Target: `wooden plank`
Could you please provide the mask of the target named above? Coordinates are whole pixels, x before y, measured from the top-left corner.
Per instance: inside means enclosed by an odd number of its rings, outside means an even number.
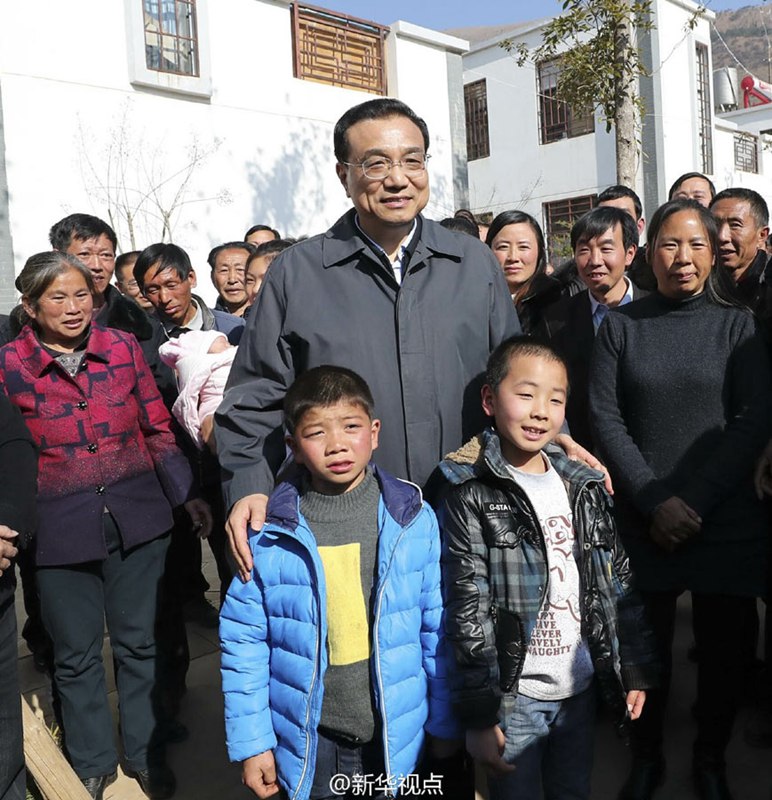
[[[24,752],[27,769],[34,779],[45,800],[91,800],[90,796],[57,745],[44,723],[38,719],[26,700],[22,697],[22,702],[24,737]]]

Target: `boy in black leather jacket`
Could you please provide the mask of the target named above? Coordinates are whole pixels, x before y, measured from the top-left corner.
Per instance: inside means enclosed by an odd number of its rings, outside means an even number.
[[[466,728],[467,750],[490,771],[490,798],[589,798],[596,690],[619,711],[620,720],[637,720],[645,700],[645,690],[654,684],[654,642],[643,620],[643,609],[633,590],[629,562],[618,540],[602,475],[548,447],[563,425],[568,387],[566,365],[552,348],[523,336],[504,341],[490,356],[481,404],[496,424],[443,461],[441,468],[452,485],[442,515],[444,537],[443,568],[446,597],[446,629],[456,655],[454,706]]]

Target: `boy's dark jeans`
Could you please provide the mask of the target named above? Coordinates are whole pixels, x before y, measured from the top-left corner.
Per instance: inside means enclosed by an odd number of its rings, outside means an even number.
[[[589,800],[593,755],[594,726],[597,697],[594,685],[579,694],[562,700],[550,701],[538,700],[519,695],[515,699],[513,708],[503,723],[506,740],[503,759],[517,768],[504,776],[488,778],[490,800]]]
[[[331,732],[319,728],[315,772],[309,800],[334,800],[356,797],[385,798],[384,788],[386,779],[382,745],[380,735],[376,735],[372,741],[362,744],[349,742]]]

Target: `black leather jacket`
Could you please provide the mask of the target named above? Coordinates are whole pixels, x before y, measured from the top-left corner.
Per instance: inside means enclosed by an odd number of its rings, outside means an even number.
[[[446,597],[446,632],[455,650],[456,664],[453,698],[456,711],[467,728],[486,728],[498,722],[502,696],[515,694],[532,632],[547,591],[549,572],[543,535],[535,513],[527,497],[507,471],[496,432],[486,431],[443,461],[440,468],[451,484],[440,517],[443,534],[443,574]],[[649,688],[656,684],[657,667],[653,635],[645,623],[642,603],[633,589],[629,561],[618,538],[611,511],[611,501],[604,488],[602,475],[569,458],[557,447],[549,452],[550,461],[565,483],[573,513],[573,525],[582,547],[580,563],[582,623],[602,695],[618,714],[621,725],[627,718],[625,695],[629,690]]]

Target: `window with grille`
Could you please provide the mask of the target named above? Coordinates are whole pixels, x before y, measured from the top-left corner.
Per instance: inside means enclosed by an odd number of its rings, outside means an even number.
[[[465,85],[464,92],[466,127],[467,159],[470,161],[490,156],[486,79],[482,79]]]
[[[581,216],[597,205],[597,195],[590,195],[564,199],[543,204],[543,210],[545,225],[545,235],[549,260],[554,266],[558,266],[573,256],[570,243],[570,232],[573,225]]]
[[[199,67],[195,0],[143,0],[145,55],[147,68],[156,71],[191,76],[199,76]]]
[[[384,59],[384,42],[388,29],[380,25],[313,6],[292,4],[291,11],[293,37],[294,77],[383,95],[387,93]]]
[[[539,63],[537,68],[541,143],[545,144],[594,132],[594,113],[592,108],[574,109],[558,98],[558,80],[561,70],[559,58]]]
[[[754,173],[758,173],[758,146],[757,137],[751,134],[745,133],[735,133],[734,138],[734,160],[735,168],[742,171]]]
[[[698,130],[701,171],[705,174],[713,174],[713,166],[712,133],[710,87],[710,76],[707,45],[696,44],[697,75]]]

